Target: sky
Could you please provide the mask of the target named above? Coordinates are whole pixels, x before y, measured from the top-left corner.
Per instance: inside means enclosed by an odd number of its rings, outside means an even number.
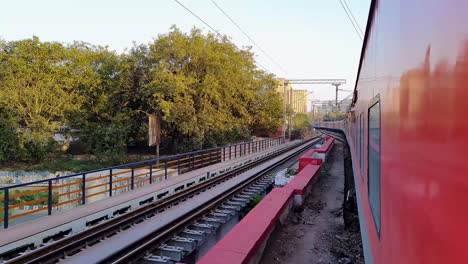
[[[216,7],[211,0],[178,0],[221,33],[230,37],[231,41],[239,47],[252,46],[258,63],[276,76],[291,79],[320,78],[340,78],[347,79],[347,84],[342,85],[342,89],[353,90],[362,46],[362,41],[355,32],[339,0],[214,0],[218,5],[246,31],[256,43],[272,57],[273,61],[250,42]],[[210,29],[173,0],[0,0],[0,38],[8,41],[29,38],[36,35],[43,41],[57,41],[67,43],[78,40],[108,47],[119,52],[123,52],[135,43],[148,43],[159,34],[166,34],[173,24],[185,32],[197,26],[207,33]],[[334,87],[330,85],[293,85],[294,89],[306,89],[311,92],[309,99],[329,100],[335,97]],[[346,0],[361,28],[364,32],[370,5],[370,0]],[[339,97],[343,98],[351,92],[340,92]]]

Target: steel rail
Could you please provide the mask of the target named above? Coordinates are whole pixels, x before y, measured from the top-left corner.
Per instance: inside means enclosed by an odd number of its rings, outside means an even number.
[[[206,189],[225,181],[239,174],[282,154],[300,146],[302,144],[298,143],[281,150],[273,155],[263,158],[227,173],[214,178],[208,179],[204,182],[187,189],[181,191],[170,196],[143,206],[114,218],[104,221],[78,233],[63,238],[57,241],[42,247],[32,250],[21,255],[6,261],[3,263],[54,263],[68,255],[72,255],[82,249],[100,242],[104,238],[112,236],[123,230],[127,229],[145,219],[153,216],[167,207],[189,198],[202,190]],[[315,140],[320,137],[316,137],[302,143],[303,144]]]

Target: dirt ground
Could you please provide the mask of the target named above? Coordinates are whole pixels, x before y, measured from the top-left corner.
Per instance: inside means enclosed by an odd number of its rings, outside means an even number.
[[[322,168],[321,175],[314,185],[310,194],[306,199],[303,207],[296,210],[290,214],[285,224],[278,227],[271,236],[266,247],[261,263],[267,264],[284,263],[321,263],[342,263],[346,264],[357,263],[364,263],[360,232],[353,190],[348,191],[352,185],[352,171],[350,167],[349,153],[342,143],[336,142],[328,159]],[[345,167],[346,169],[346,190],[345,194]],[[345,227],[343,213],[346,217],[346,229]],[[346,199],[346,203],[342,202]]]

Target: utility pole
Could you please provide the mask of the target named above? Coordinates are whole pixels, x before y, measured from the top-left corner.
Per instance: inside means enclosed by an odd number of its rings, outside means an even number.
[[[287,98],[287,92],[286,81],[284,78],[283,83],[283,118],[282,133],[282,137],[285,138],[286,134],[286,116]]]
[[[335,98],[335,112],[338,112],[339,111],[338,106],[338,96],[339,86],[342,84],[340,83],[332,83],[333,87],[334,85],[336,89]]]
[[[312,123],[314,126],[315,122],[315,107],[314,102],[311,102],[312,108]]]
[[[291,140],[292,124],[293,126],[292,121],[292,87],[289,91],[290,94],[289,99],[290,103],[289,101],[289,111],[290,109],[289,118],[289,131],[288,133],[289,137],[288,135],[289,140]]]

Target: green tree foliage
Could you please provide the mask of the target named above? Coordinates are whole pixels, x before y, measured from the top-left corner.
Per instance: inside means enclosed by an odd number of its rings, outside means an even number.
[[[77,42],[68,45],[55,42],[42,42],[37,38],[9,42],[0,40],[0,105],[9,111],[0,111],[0,131],[5,138],[0,139],[0,162],[13,159],[40,159],[55,149],[52,137],[59,127],[68,126],[79,130],[79,137],[88,147],[89,152],[104,158],[111,158],[125,154],[128,144],[145,145],[147,141],[147,115],[156,113],[162,121],[162,144],[166,153],[215,146],[244,139],[258,131],[275,131],[281,122],[281,99],[275,90],[276,86],[273,76],[256,68],[253,54],[247,49],[239,49],[227,38],[209,34],[205,35],[197,28],[186,34],[174,27],[168,34],[160,35],[147,45],[135,45],[123,54],[118,54],[103,47]]]
[[[157,113],[162,118],[166,146],[171,149],[180,150],[179,146],[190,148],[209,147],[246,138],[253,132],[260,130],[274,131],[280,125],[281,101],[279,96],[275,91],[275,84],[272,76],[258,70],[255,66],[252,53],[247,50],[240,50],[226,38],[219,38],[212,34],[204,35],[196,28],[186,35],[174,27],[169,34],[161,35],[146,47],[135,46],[130,54],[133,64],[133,85],[130,90],[138,97],[134,102],[147,112]]]
[[[17,122],[12,112],[3,107],[0,106],[0,164],[9,160],[15,159],[21,155],[21,148],[19,136],[17,131],[18,127]]]
[[[293,138],[300,138],[305,136],[310,133],[312,127],[309,118],[306,114],[302,113],[298,113],[294,115],[293,122],[293,128],[292,135],[293,133]]]
[[[294,129],[303,130],[310,130],[311,128],[311,124],[308,116],[307,115],[307,114],[302,113],[299,113],[295,114],[293,119]]]
[[[88,150],[92,153],[95,154],[102,160],[118,161],[125,154],[127,147],[128,137],[127,139],[128,132],[126,127],[119,122],[107,124],[92,123],[88,124],[81,132],[81,138],[84,143],[88,146]]]
[[[73,71],[74,65],[67,54],[68,50],[58,43],[40,42],[38,37],[31,39],[0,43],[0,51],[2,59],[0,63],[0,104],[5,104],[17,113],[20,125],[30,129],[30,137],[37,142],[47,142],[52,132],[59,128],[60,123],[66,122],[66,114],[77,109],[79,105],[76,104],[76,80]]]

